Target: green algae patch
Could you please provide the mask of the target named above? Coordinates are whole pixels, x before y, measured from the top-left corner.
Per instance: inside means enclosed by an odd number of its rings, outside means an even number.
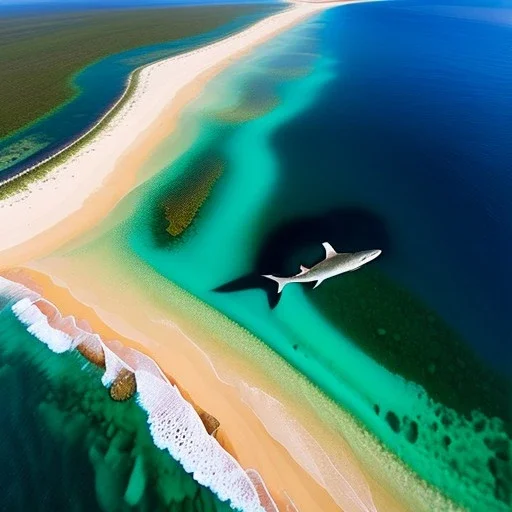
[[[260,101],[244,101],[243,105],[237,105],[220,110],[214,114],[216,119],[220,122],[231,123],[241,123],[251,121],[259,118],[275,109],[279,104],[279,100],[277,96]]]
[[[11,166],[23,157],[27,157],[33,155],[46,146],[47,142],[44,136],[42,137],[34,135],[25,138],[17,142],[13,143],[1,151],[0,152],[0,171]]]
[[[499,417],[505,421],[508,432],[512,431],[510,399],[510,382],[496,374],[484,365],[464,342],[433,312],[429,310],[405,290],[398,287],[384,276],[370,268],[355,274],[345,274],[342,279],[334,279],[324,283],[315,293],[308,294],[309,299],[332,324],[338,327],[369,355],[392,372],[420,385],[427,391],[431,398],[464,415],[469,415],[474,411],[481,410],[489,417]]]
[[[173,186],[173,189],[163,201],[162,208],[165,219],[169,223],[165,231],[173,237],[181,235],[191,224],[199,211],[199,210],[208,197],[215,184],[222,174],[224,165],[220,158],[202,158],[190,173]]]

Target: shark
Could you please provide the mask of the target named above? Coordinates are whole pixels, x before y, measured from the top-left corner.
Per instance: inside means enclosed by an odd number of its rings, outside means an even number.
[[[278,293],[281,293],[283,289],[287,284],[294,283],[316,282],[314,288],[317,288],[324,280],[344,273],[354,271],[378,257],[383,252],[380,250],[369,250],[352,253],[337,253],[328,242],[323,242],[323,246],[325,250],[325,259],[310,268],[301,265],[299,273],[293,276],[287,277],[279,277],[272,275],[264,275],[262,276],[278,283]]]

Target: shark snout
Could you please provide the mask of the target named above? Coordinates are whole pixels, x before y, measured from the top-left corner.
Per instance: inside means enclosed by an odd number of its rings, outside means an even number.
[[[361,263],[364,264],[369,262],[377,258],[382,252],[381,250],[369,250],[358,253]]]

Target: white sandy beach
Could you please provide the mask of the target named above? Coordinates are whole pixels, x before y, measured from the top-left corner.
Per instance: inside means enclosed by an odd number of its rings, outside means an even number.
[[[343,2],[294,3],[287,9],[263,20],[238,33],[219,41],[191,52],[172,57],[147,66],[140,71],[135,90],[111,120],[106,123],[93,139],[63,162],[58,164],[42,179],[30,184],[27,189],[0,202],[0,224],[2,228],[0,240],[0,267],[19,262],[19,251],[9,258],[10,250],[46,232],[82,209],[85,204],[115,172],[119,172],[119,179],[114,186],[109,188],[108,209],[97,209],[96,218],[90,211],[87,216],[89,226],[99,221],[134,184],[134,173],[128,169],[134,164],[129,155],[136,149],[139,159],[148,155],[163,137],[151,135],[153,131],[158,131],[167,121],[164,116],[176,118],[181,108],[200,92],[198,88],[206,75],[216,73],[228,65],[233,60],[308,17],[324,9],[338,5]],[[64,242],[66,237],[52,238],[52,245]],[[23,248],[23,258],[35,255]],[[139,146],[143,143],[145,147],[142,154]],[[105,206],[107,198],[103,197],[101,201]],[[175,127],[167,127],[166,134]]]

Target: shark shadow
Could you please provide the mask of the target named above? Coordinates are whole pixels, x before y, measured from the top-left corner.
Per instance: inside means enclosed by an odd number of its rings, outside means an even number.
[[[271,274],[279,276],[289,276],[297,273],[301,264],[309,267],[323,259],[325,255],[322,243],[327,241],[339,252],[353,252],[371,249],[381,249],[386,257],[389,253],[389,237],[383,221],[372,212],[358,208],[335,209],[321,216],[298,218],[280,225],[269,234],[260,249],[253,265],[253,271],[234,280],[218,286],[214,291],[226,293],[252,289],[261,289],[267,294],[268,302],[271,309],[275,308],[279,302],[281,295],[277,293],[276,283],[263,277],[262,274]],[[310,288],[315,284],[309,283]]]

